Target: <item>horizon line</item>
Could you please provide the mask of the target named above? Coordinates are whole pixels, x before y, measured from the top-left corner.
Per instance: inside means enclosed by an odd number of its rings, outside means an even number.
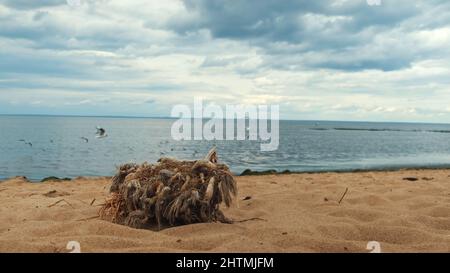
[[[157,116],[140,116],[118,115],[87,115],[55,114],[1,114],[0,112],[0,117],[10,116],[14,116],[18,117],[23,116],[34,117],[32,116],[39,117],[73,117],[96,118],[125,118],[148,119],[179,119],[179,117]],[[351,122],[358,123],[356,122],[375,123],[400,123],[409,124],[433,124],[450,125],[450,122],[435,122],[413,121],[381,121],[359,120],[338,120],[316,119],[279,119],[279,121],[295,121],[318,122]],[[209,119],[208,117],[203,119]]]

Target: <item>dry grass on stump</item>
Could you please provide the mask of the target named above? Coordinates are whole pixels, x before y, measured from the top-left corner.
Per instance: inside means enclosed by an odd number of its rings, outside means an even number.
[[[99,212],[101,218],[120,224],[126,225],[135,228],[145,228],[149,229],[196,223],[217,221],[227,223],[232,222],[224,216],[219,207],[223,202],[228,208],[237,194],[237,185],[227,165],[218,163],[217,151],[213,148],[203,160],[191,161],[181,161],[170,158],[162,158],[155,164],[144,163],[140,165],[134,164],[125,164],[119,167],[117,173],[112,179],[112,184],[110,190],[111,194]]]

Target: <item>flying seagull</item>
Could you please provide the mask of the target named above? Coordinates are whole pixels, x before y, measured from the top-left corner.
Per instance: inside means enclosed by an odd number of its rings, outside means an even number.
[[[87,144],[89,141],[89,139],[85,137],[81,137],[82,141],[83,139]]]
[[[106,130],[103,128],[97,126],[96,128],[97,130],[96,137],[98,138],[102,138],[107,137]]]
[[[25,144],[30,146],[31,147],[34,145],[30,142],[25,141],[27,140],[21,139],[17,141],[22,142]]]

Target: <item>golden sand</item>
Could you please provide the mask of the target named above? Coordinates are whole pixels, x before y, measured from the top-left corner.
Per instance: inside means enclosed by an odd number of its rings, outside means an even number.
[[[229,209],[224,209],[225,215],[235,220],[235,224],[208,223],[174,227],[160,231],[138,230],[104,221],[96,218],[99,207],[108,195],[110,180],[106,178],[79,178],[73,181],[59,182],[31,183],[22,178],[15,178],[0,183],[0,252],[68,252],[66,246],[69,241],[79,241],[82,252],[370,252],[366,248],[369,241],[380,242],[382,252],[450,252],[450,170],[404,170],[393,172],[333,173],[278,175],[237,177],[239,191],[238,202]],[[407,177],[416,177],[417,181],[403,180]]]

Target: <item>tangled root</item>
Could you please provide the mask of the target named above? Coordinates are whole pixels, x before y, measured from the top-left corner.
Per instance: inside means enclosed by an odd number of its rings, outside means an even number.
[[[218,208],[223,203],[228,207],[232,204],[232,200],[237,194],[237,186],[233,176],[226,165],[218,163],[218,156],[214,147],[204,159],[195,161],[181,161],[171,158],[162,158],[155,164],[145,163],[141,165],[131,164],[125,164],[119,167],[117,173],[112,179],[112,184],[110,188],[111,196],[106,201],[99,213],[101,218],[106,220],[136,228],[151,228],[157,226],[158,228],[195,223],[217,221],[227,223],[231,223]]]
[[[110,197],[106,200],[104,205],[100,208],[99,215],[102,219],[107,219],[112,222],[116,223],[120,223],[122,221],[123,217],[123,213],[125,204],[125,200],[121,194],[117,193],[112,193]]]

